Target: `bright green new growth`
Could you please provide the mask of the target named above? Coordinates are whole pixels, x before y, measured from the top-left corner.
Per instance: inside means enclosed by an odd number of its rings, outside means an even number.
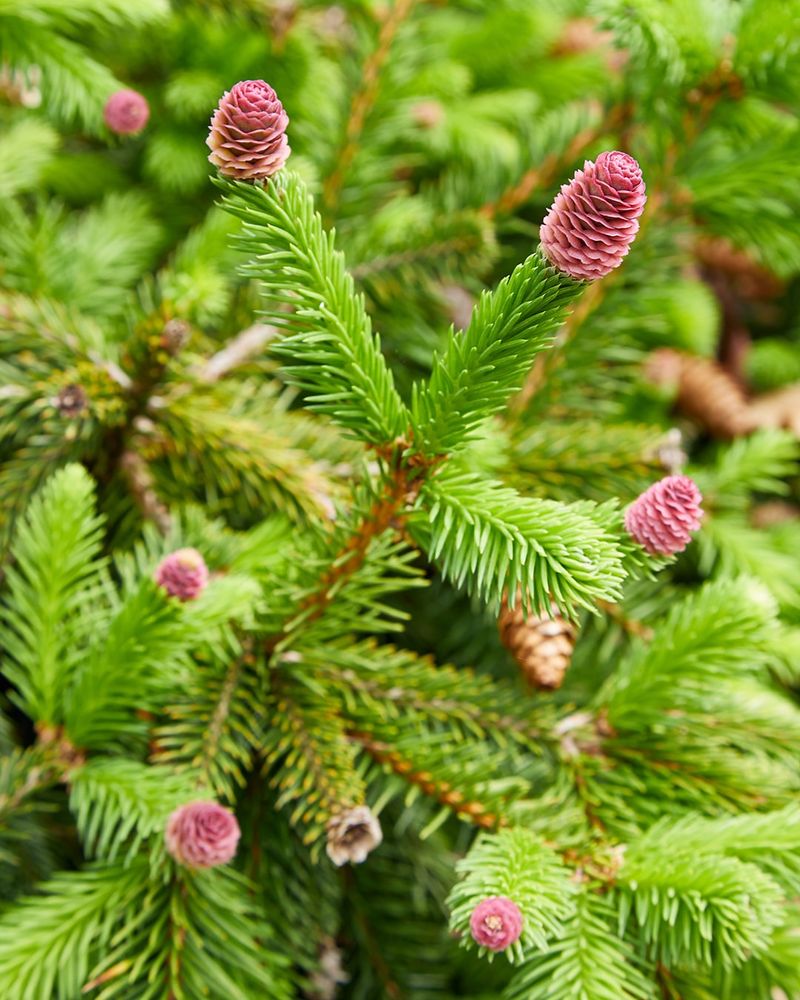
[[[570,872],[553,850],[543,845],[536,836],[523,829],[515,829],[479,838],[466,858],[457,864],[456,870],[463,877],[456,884],[448,900],[453,930],[461,935],[464,946],[476,947],[469,931],[469,918],[476,905],[483,899],[496,896],[508,897],[519,907],[523,918],[522,936],[507,952],[510,961],[521,962],[533,952],[545,950],[550,940],[563,934],[565,920],[572,914],[574,886],[570,881]]]
[[[0,706],[0,996],[14,1000],[295,1000],[438,1000],[771,1000],[800,997],[800,708],[800,580],[796,434],[778,428],[723,442],[646,378],[648,352],[666,346],[735,364],[743,333],[753,337],[750,393],[786,386],[797,374],[786,359],[797,345],[799,4],[758,0],[616,0],[553,6],[542,2],[307,4],[111,0],[0,0],[0,550],[3,554],[0,659],[8,698]],[[624,266],[590,287],[554,272],[535,245],[546,206],[576,168],[612,147],[635,154],[648,183],[649,211]],[[237,80],[266,74],[290,113],[291,166],[261,187],[221,183],[225,211],[215,205],[203,140],[215,100]],[[651,558],[624,532],[623,509],[657,478],[683,469],[700,484],[706,510],[702,531],[674,564]],[[213,798],[235,812],[242,836],[231,865],[194,873],[165,851],[164,826],[175,807]],[[558,692],[530,688],[529,645],[515,659],[499,642],[497,612],[518,596],[529,614],[572,619],[515,624],[517,640],[546,640],[571,662]],[[524,916],[522,936],[504,955],[480,952],[468,929],[475,905],[496,894],[514,899]],[[187,545],[201,550],[212,580],[196,601],[172,601],[152,581],[161,558]],[[366,808],[384,837],[362,864],[335,867],[326,849],[337,819]],[[121,85],[146,93],[152,117],[140,137],[112,138],[100,127],[104,99]]]

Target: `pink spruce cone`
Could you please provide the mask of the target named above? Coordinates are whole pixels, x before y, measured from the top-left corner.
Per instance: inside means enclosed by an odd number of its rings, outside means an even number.
[[[265,180],[282,168],[291,152],[286,134],[289,119],[273,88],[263,80],[247,80],[238,83],[222,97],[212,117],[207,144],[211,151],[209,159],[224,176],[238,180],[251,181]]]
[[[240,835],[240,829],[235,816],[227,809],[215,802],[197,801],[178,807],[170,816],[167,822],[165,837],[167,850],[178,863],[194,868],[208,868],[227,863],[235,856]]]
[[[132,89],[122,89],[111,95],[104,106],[104,120],[108,127],[115,133],[121,135],[135,134],[143,130],[148,121],[150,113],[148,102],[143,95]]]
[[[209,571],[201,554],[195,548],[182,548],[166,556],[159,564],[154,575],[155,582],[173,596],[185,601],[195,599],[206,587],[209,580]]]
[[[523,918],[520,909],[512,900],[506,897],[491,897],[480,902],[470,916],[470,928],[472,936],[478,944],[494,952],[500,952],[518,940],[522,931]]]
[[[568,184],[562,186],[540,229],[541,245],[549,261],[561,271],[576,279],[593,280],[604,277],[621,263],[636,235],[646,200],[645,187],[638,162],[626,153],[615,151],[601,153],[595,162],[587,161]]]
[[[630,535],[650,553],[656,555],[671,555],[683,551],[689,543],[693,532],[699,529],[703,513],[700,506],[702,496],[695,482],[687,476],[674,475],[668,476],[653,484],[630,505],[625,514],[625,526]]]

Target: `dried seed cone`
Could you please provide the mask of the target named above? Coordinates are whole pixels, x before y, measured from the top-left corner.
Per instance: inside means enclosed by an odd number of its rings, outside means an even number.
[[[327,824],[327,834],[326,853],[333,863],[338,867],[348,863],[358,864],[364,862],[371,851],[382,843],[382,830],[378,820],[367,805],[360,805],[345,810],[332,817]]]
[[[676,405],[678,410],[698,422],[716,437],[730,438],[749,433],[755,425],[751,416],[747,399],[736,381],[720,366],[714,361],[664,348],[653,352],[648,359],[645,370],[648,378],[656,384],[674,384],[677,388]]]
[[[263,80],[247,80],[236,84],[229,92],[225,92],[212,118],[207,144],[211,151],[209,159],[219,170],[221,174],[232,179],[253,182],[269,178],[283,167],[290,153],[286,131],[289,120],[281,102],[272,87]]]
[[[621,263],[636,235],[646,199],[641,170],[636,160],[623,152],[613,151],[601,153],[596,162],[587,161],[568,184],[563,185],[540,228],[540,241],[545,254],[554,266],[571,277],[582,280],[595,280],[608,274]]]
[[[577,636],[577,629],[574,624],[561,617],[555,607],[551,606],[552,617],[543,616],[533,613],[526,615],[518,604],[513,609],[505,601],[498,622],[501,640],[513,655],[528,683],[533,687],[543,690],[554,690],[560,687],[570,664]]]

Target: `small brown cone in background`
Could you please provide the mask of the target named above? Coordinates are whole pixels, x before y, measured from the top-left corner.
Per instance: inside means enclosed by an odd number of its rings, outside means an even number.
[[[645,374],[649,380],[658,385],[673,385],[676,389],[676,405],[678,410],[704,426],[712,435],[722,438],[733,438],[751,432],[754,428],[748,409],[748,401],[735,380],[715,362],[709,359],[694,356],[668,348],[655,350],[648,358],[645,369]]]
[[[519,604],[512,608],[505,599],[498,621],[501,640],[514,657],[528,683],[533,687],[543,690],[554,690],[559,688],[570,665],[577,636],[577,626],[560,616],[555,606],[551,606],[552,617],[531,613],[526,616]]]

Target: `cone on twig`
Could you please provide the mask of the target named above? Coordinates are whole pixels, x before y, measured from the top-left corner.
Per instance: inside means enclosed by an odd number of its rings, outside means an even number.
[[[570,665],[577,636],[577,626],[560,616],[555,606],[551,606],[551,616],[532,613],[526,615],[519,604],[512,608],[505,600],[498,621],[501,640],[514,657],[528,683],[533,687],[543,690],[554,690],[559,688]]]

